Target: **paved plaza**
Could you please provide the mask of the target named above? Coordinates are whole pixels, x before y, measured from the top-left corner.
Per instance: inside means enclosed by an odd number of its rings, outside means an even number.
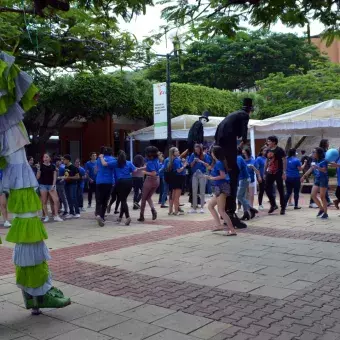
[[[99,228],[93,218],[93,209],[83,214],[80,220],[70,220],[64,223],[46,223],[49,235],[47,243],[52,255],[50,265],[56,286],[72,299],[72,305],[60,310],[46,309],[41,316],[33,316],[24,308],[21,293],[15,284],[14,269],[11,259],[13,245],[4,242],[0,249],[0,340],[43,340],[47,339],[60,340],[222,340],[226,339],[287,340],[331,340],[340,339],[340,217],[334,208],[330,210],[328,222],[315,218],[316,210],[307,208],[308,196],[302,199],[303,210],[295,211],[290,208],[284,217],[277,214],[269,216],[264,212],[249,223],[247,229],[238,231],[238,237],[226,237],[222,233],[211,233],[213,224],[210,213],[168,217],[166,209],[159,209],[159,219],[151,222],[151,213],[147,214],[145,223],[135,222],[139,212],[132,211],[133,222],[129,227],[117,224],[113,215],[108,217],[108,222],[104,228]],[[5,238],[7,230],[0,226],[0,235]],[[183,203],[188,198],[182,197]]]

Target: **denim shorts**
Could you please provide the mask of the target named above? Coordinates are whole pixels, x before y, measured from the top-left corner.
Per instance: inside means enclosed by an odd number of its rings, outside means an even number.
[[[218,197],[222,194],[226,194],[224,195],[229,196],[230,194],[230,184],[228,182],[224,182],[222,183],[214,186],[214,192],[216,197]]]
[[[314,181],[314,185],[319,187],[322,188],[328,188],[328,178],[316,178]]]
[[[40,184],[39,186],[40,192],[45,191],[43,192],[48,192],[52,190],[53,185],[46,185]]]

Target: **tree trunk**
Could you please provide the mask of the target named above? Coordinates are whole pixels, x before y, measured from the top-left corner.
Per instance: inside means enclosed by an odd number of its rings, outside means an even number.
[[[287,143],[286,141],[285,151],[287,154],[288,150],[292,148],[292,137],[290,136],[287,141]]]
[[[301,138],[300,139],[295,145],[294,148],[297,149],[301,146],[304,141],[306,140],[307,136],[304,136]]]

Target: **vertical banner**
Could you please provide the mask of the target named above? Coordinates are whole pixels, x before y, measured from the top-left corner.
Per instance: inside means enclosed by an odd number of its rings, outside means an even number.
[[[153,84],[153,95],[154,117],[154,139],[167,139],[167,102],[166,83],[159,83],[157,84]]]

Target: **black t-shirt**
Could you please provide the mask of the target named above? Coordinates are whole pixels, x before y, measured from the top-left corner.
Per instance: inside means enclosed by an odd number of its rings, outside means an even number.
[[[52,164],[48,165],[42,164],[40,168],[41,173],[40,176],[39,180],[39,184],[46,185],[53,185],[53,181],[54,173],[56,170],[56,169],[55,165]]]
[[[78,182],[78,179],[68,179],[68,177],[73,177],[77,175],[75,174],[79,174],[79,172],[78,168],[73,165],[74,164],[69,164],[67,167],[65,164],[65,180],[66,184],[74,184]]]
[[[283,170],[283,161],[282,159],[287,156],[286,155],[285,151],[281,148],[277,147],[273,149],[269,149],[266,154],[267,159],[267,161],[268,159],[266,172],[270,174],[275,174],[278,172],[282,172]]]

